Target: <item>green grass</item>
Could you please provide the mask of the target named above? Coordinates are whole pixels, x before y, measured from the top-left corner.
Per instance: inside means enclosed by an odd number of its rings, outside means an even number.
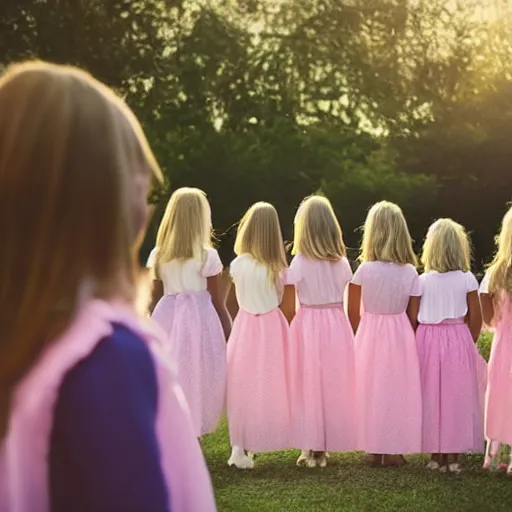
[[[404,468],[392,469],[366,467],[364,455],[359,453],[343,454],[332,454],[326,469],[308,469],[295,467],[295,462],[298,452],[290,451],[257,456],[255,469],[248,471],[240,471],[227,466],[230,449],[226,427],[224,423],[217,433],[206,437],[202,442],[214,484],[219,512],[314,512],[329,511],[362,512],[368,511],[383,512],[399,511],[412,512],[469,512],[512,511],[512,479],[502,475],[491,475],[481,470],[482,456],[468,456],[463,460],[464,474],[457,476],[432,473],[424,469],[427,458],[422,456],[410,457],[408,465]]]
[[[313,512],[332,511],[355,512],[441,512],[495,512],[512,510],[512,479],[502,475],[491,475],[481,469],[483,455],[468,456],[463,459],[464,474],[457,476],[429,472],[423,468],[428,460],[426,456],[408,457],[409,463],[405,468],[393,469],[370,468],[365,463],[365,455],[360,453],[332,454],[327,469],[309,469],[295,467],[298,451],[290,451],[257,456],[255,469],[250,471],[239,471],[226,465],[231,450],[225,422],[214,435],[206,436],[202,443],[213,480],[219,512]],[[478,342],[478,347],[484,358],[488,360],[492,337],[491,333],[483,333]]]

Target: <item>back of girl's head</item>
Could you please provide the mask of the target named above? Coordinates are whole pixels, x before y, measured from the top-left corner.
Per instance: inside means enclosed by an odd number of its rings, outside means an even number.
[[[439,219],[430,227],[425,240],[421,261],[425,268],[425,272],[434,271],[442,273],[459,270],[465,272],[470,271],[471,261],[471,248],[469,238],[463,226],[450,219]]]
[[[489,268],[490,275],[489,292],[494,294],[504,291],[512,294],[512,208],[510,208],[503,218],[501,230],[499,234],[496,238],[497,248],[496,254]]]
[[[343,241],[342,231],[331,204],[327,198],[320,196],[310,196],[303,201],[299,207],[295,220],[294,239],[292,254],[301,254],[309,259],[338,261],[346,255],[346,248]]]
[[[250,207],[240,222],[235,243],[235,253],[238,255],[245,254],[249,254],[256,260],[266,265],[272,272],[277,273],[286,268],[286,257],[283,239],[278,216],[276,209],[270,204],[265,202],[259,202]]]
[[[369,211],[364,227],[364,232],[361,250],[360,260],[364,262],[375,261],[389,262],[400,264],[408,264],[417,265],[417,259],[412,247],[412,241],[405,218],[401,209],[395,204],[385,201],[375,204]]]
[[[34,62],[12,66],[0,80],[0,255],[0,411],[0,437],[5,425],[7,405],[13,386],[26,372],[44,345],[63,331],[69,324],[86,281],[93,296],[107,299],[115,297],[132,301],[135,297],[137,274],[134,243],[145,222],[146,206],[135,212],[134,207],[139,175],[149,179],[150,170],[159,172],[140,126],[133,114],[113,92],[86,73],[73,68]]]
[[[211,247],[212,228],[210,207],[205,193],[201,190],[194,188],[180,188],[173,193],[169,201],[157,234],[157,262],[164,263],[176,259],[182,261],[190,259],[201,259],[206,248]]]

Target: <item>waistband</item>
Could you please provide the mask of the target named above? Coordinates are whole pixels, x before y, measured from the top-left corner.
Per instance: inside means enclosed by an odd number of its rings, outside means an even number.
[[[343,303],[320,304],[318,305],[309,305],[301,303],[300,308],[306,309],[327,310],[332,310],[343,309]]]
[[[420,325],[428,326],[429,327],[438,327],[454,325],[460,325],[465,324],[465,322],[464,318],[461,318],[457,319],[446,319],[442,321],[439,323],[434,324],[430,323],[420,323]]]
[[[238,312],[242,312],[247,315],[255,317],[259,317],[269,315],[272,313],[276,311],[280,311],[280,307],[279,306],[277,307],[272,309],[266,312],[262,313],[252,313],[240,307]]]
[[[200,291],[188,291],[173,293],[168,293],[163,295],[163,297],[173,298],[184,297],[191,297],[206,296],[210,296],[210,293],[206,290],[202,290]]]

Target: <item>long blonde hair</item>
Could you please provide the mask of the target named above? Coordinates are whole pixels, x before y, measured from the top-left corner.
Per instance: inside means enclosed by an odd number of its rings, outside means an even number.
[[[0,438],[5,434],[12,393],[16,384],[28,371],[44,347],[68,327],[79,304],[84,281],[91,283],[90,294],[103,299],[119,298],[134,303],[137,292],[138,270],[135,238],[142,227],[134,217],[135,178],[152,171],[160,177],[160,172],[139,124],[132,112],[112,91],[86,73],[74,68],[33,62],[11,66],[0,80],[0,325]]]
[[[191,259],[202,260],[206,249],[211,247],[212,231],[211,213],[210,206],[205,193],[201,189],[184,187],[177,190],[173,193],[168,203],[158,231],[156,243],[157,248],[156,261],[156,269],[159,264],[168,262],[172,260],[185,261]]]
[[[512,294],[512,208],[510,208],[503,218],[501,230],[499,234],[496,238],[497,247],[497,251],[493,260],[487,271],[490,273],[489,289],[489,293],[494,294],[504,291]]]
[[[263,264],[268,268],[270,280],[280,288],[280,273],[287,267],[286,256],[283,238],[280,226],[278,214],[273,205],[265,202],[258,202],[251,206],[240,221],[237,233],[234,250],[237,255],[249,254],[257,261]]]
[[[430,226],[424,243],[421,262],[424,266],[426,272],[435,271],[442,273],[459,270],[465,272],[470,271],[471,265],[471,247],[469,237],[463,226],[455,222],[451,219],[439,219]]]
[[[417,265],[417,258],[413,250],[412,241],[407,224],[406,220],[400,207],[395,204],[386,201],[382,201],[374,205],[369,211],[364,227],[364,234],[361,248],[360,261],[364,262],[375,261]]]
[[[301,254],[309,259],[337,261],[346,256],[346,248],[344,242],[341,228],[330,201],[326,198],[318,195],[313,195],[303,200],[298,210],[295,218],[294,237],[292,255]]]

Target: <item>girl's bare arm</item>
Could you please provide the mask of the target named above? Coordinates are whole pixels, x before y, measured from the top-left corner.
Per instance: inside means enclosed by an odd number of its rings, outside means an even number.
[[[492,295],[488,294],[480,294],[480,301],[481,315],[483,319],[484,324],[488,326],[492,326],[495,314],[494,307],[493,299]]]
[[[360,322],[361,314],[361,286],[351,283],[349,284],[348,299],[348,314],[349,318],[354,334],[355,334],[358,328]]]
[[[478,292],[474,291],[467,294],[467,298],[468,308],[467,323],[470,330],[473,338],[475,342],[477,341],[481,331],[482,325],[482,314],[479,301]]]
[[[421,298],[416,296],[411,296],[408,303],[407,312],[411,325],[416,332],[418,325],[418,318],[420,303]]]
[[[226,306],[226,299],[228,291],[224,285],[222,278],[222,274],[218,274],[217,276],[207,277],[207,289],[212,298],[212,302],[215,308],[221,322],[226,340],[228,340],[232,326],[232,320]]]

